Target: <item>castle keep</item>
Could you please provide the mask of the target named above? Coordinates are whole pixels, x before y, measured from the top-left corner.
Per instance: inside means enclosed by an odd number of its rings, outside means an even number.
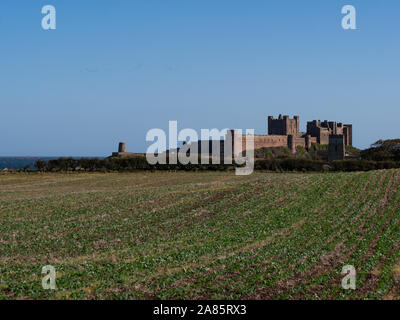
[[[329,144],[329,136],[334,135],[343,135],[344,137],[345,145],[352,145],[352,124],[347,124],[339,123],[332,121],[328,121],[326,120],[322,122],[319,120],[315,120],[307,123],[307,134],[313,137],[317,137],[317,143],[322,144]]]
[[[337,159],[344,159],[344,147],[347,145],[352,145],[352,125],[333,121],[326,121],[314,120],[307,123],[307,132],[300,132],[299,127],[299,116],[295,116],[291,120],[288,115],[280,116],[276,119],[272,116],[268,117],[268,135],[242,135],[233,129],[231,133],[233,141],[234,150],[238,150],[237,147],[241,145],[241,150],[246,150],[246,138],[254,141],[254,149],[259,149],[265,147],[288,147],[291,153],[295,153],[298,145],[308,150],[311,148],[311,144],[315,143],[327,145],[331,143],[335,144],[336,148],[330,148],[331,157]],[[341,138],[343,141],[343,148],[339,147]],[[333,155],[334,150],[338,150],[338,154]]]
[[[294,116],[294,119],[290,119],[289,116],[285,116],[279,115],[278,119],[274,119],[274,117],[272,116],[268,116],[268,135],[297,135],[299,132],[299,116]]]

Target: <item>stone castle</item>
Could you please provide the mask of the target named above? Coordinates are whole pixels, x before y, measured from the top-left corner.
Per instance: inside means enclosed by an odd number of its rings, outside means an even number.
[[[292,154],[297,153],[297,147],[301,146],[309,151],[313,143],[324,145],[328,145],[327,157],[329,161],[336,160],[341,160],[345,158],[345,148],[352,145],[352,124],[344,124],[340,122],[315,120],[307,122],[307,132],[300,132],[300,121],[299,116],[295,116],[291,120],[288,115],[280,116],[276,119],[272,116],[268,116],[268,134],[263,135],[261,134],[247,135],[241,134],[236,130],[229,130],[226,135],[225,140],[211,140],[191,142],[191,150],[196,153],[208,156],[213,153],[213,148],[217,145],[221,156],[224,152],[224,145],[227,143],[232,143],[232,149],[234,157],[238,156],[241,152],[247,149],[246,140],[250,142],[254,150],[263,148],[280,147],[288,147]],[[127,157],[137,155],[146,155],[131,153],[126,151],[126,144],[120,141],[118,152],[114,152],[111,156]],[[179,151],[179,148],[175,150],[167,150],[166,153],[175,153]],[[207,151],[201,149],[206,145]]]
[[[246,139],[252,139],[254,144],[254,149],[259,149],[265,147],[288,147],[292,154],[296,153],[297,147],[300,146],[310,151],[311,143],[317,143],[323,145],[329,145],[329,160],[334,160],[343,159],[345,155],[345,146],[352,145],[352,125],[333,121],[326,121],[315,120],[307,122],[307,132],[300,132],[299,126],[300,122],[299,116],[295,116],[291,120],[288,115],[280,116],[276,119],[272,116],[268,116],[268,134],[264,135],[241,135],[235,130],[231,130],[231,134],[233,141],[233,145],[234,151],[236,146],[241,144],[241,150],[246,150]]]

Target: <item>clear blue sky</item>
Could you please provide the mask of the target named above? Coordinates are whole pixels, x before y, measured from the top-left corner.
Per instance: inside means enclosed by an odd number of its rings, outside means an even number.
[[[147,130],[154,128],[168,128],[168,120],[178,120],[179,128],[253,128],[258,133],[266,133],[267,115],[300,114],[301,129],[305,129],[306,121],[315,119],[340,121],[354,124],[354,145],[365,148],[377,139],[400,137],[399,121],[400,117],[400,0],[350,0],[346,1],[326,0],[249,0],[141,0],[87,0],[83,1],[71,0],[1,0],[0,7],[0,156],[38,155],[43,156],[106,156],[116,149],[119,141],[127,141],[128,151],[144,152],[149,144],[145,140]],[[55,5],[57,12],[57,30],[44,32],[41,27],[41,7],[48,4]],[[357,30],[342,30],[341,25],[341,7],[348,3],[357,8]]]

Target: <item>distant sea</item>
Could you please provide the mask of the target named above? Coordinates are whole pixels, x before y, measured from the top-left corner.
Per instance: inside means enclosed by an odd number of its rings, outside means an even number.
[[[35,164],[36,161],[40,159],[41,160],[46,161],[54,159],[58,159],[60,157],[0,157],[0,170],[9,169],[24,169],[25,166],[29,165],[28,171],[29,169],[34,170],[36,169]],[[105,157],[97,157],[101,159]],[[81,158],[79,157],[73,157],[76,158]]]

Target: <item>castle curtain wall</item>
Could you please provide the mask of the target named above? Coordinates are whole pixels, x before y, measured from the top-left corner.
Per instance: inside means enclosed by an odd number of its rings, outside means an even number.
[[[237,135],[236,133],[234,140],[234,144],[241,144],[242,151],[246,150],[246,139],[249,139],[249,142],[254,142],[254,150],[259,149],[265,147],[284,147],[288,146],[288,136],[278,135]],[[236,147],[234,145],[234,154],[237,154]]]

